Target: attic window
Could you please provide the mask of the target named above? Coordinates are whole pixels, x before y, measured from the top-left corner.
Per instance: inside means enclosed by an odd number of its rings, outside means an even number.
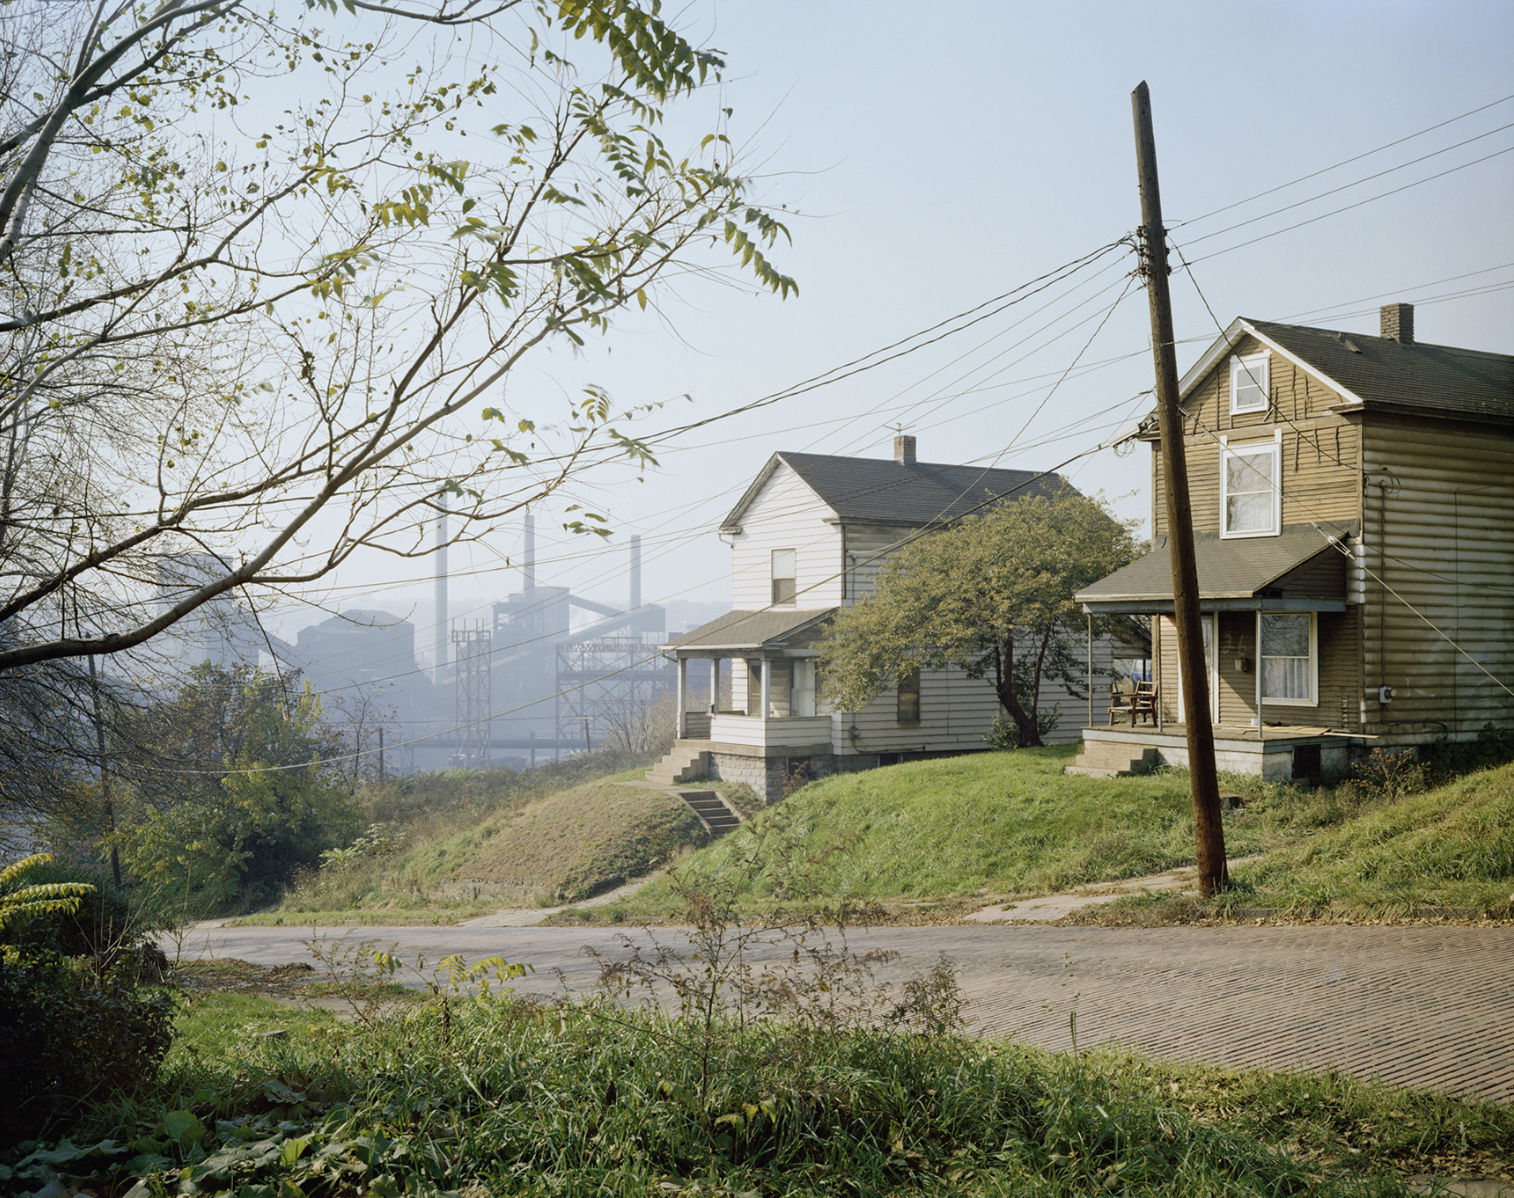
[[[796,551],[792,549],[776,549],[771,551],[771,603],[775,606],[792,606],[796,601]]]
[[[1230,382],[1231,412],[1235,413],[1266,410],[1269,403],[1269,355],[1265,352],[1245,356],[1235,355],[1230,358]]]

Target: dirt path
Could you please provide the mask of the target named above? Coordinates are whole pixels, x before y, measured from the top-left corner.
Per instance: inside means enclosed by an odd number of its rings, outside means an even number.
[[[1055,921],[1073,912],[1133,895],[1161,893],[1197,893],[1197,870],[1193,865],[1156,874],[1110,882],[1089,884],[1056,894],[988,906],[963,916],[964,922],[985,923],[1023,922],[1046,923]],[[1234,865],[1261,859],[1255,856],[1231,860],[1229,864]]]
[[[594,908],[612,904],[633,894],[659,874],[653,873],[627,882],[618,887],[577,903],[550,907],[522,907],[506,908],[459,922],[459,927],[494,928],[533,927],[541,925],[551,916],[568,909]]]

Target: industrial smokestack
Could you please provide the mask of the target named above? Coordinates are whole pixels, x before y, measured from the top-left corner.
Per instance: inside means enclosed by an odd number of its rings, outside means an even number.
[[[522,579],[523,590],[528,593],[533,592],[536,586],[535,569],[535,539],[534,516],[529,510],[525,513],[524,526],[524,541]]]
[[[641,538],[639,534],[633,534],[630,538],[630,578],[629,605],[628,610],[634,611],[642,605],[641,588]]]
[[[435,611],[434,670],[438,679],[447,662],[448,632],[448,549],[449,535],[446,491],[439,495],[439,511],[436,522],[436,566],[434,599]]]

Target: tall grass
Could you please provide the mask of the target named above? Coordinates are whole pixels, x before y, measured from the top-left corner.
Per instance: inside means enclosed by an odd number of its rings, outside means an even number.
[[[444,1023],[433,1005],[377,1027],[310,1025],[286,1037],[236,1037],[218,1052],[179,1053],[160,1088],[98,1113],[96,1131],[110,1138],[21,1162],[11,1182],[61,1174],[107,1194],[209,1193],[333,1195],[462,1192],[496,1195],[1088,1195],[1404,1195],[1381,1152],[1358,1153],[1344,1166],[1326,1153],[1289,1154],[1274,1131],[1183,1104],[1138,1062],[1050,1055],[943,1035],[895,1035],[859,1028],[825,1032],[794,1024],[721,1025],[713,1041],[715,1067],[703,1083],[686,1024],[659,1015],[591,1006],[556,1009],[499,1001],[465,1006]],[[1475,1139],[1484,1151],[1514,1130],[1507,1112],[1435,1100],[1460,1112],[1457,1126],[1429,1130],[1430,1140]],[[1343,1082],[1333,1092],[1352,1106],[1329,1141],[1335,1154],[1357,1125],[1374,1123],[1375,1090]],[[1265,1099],[1310,1119],[1309,1080],[1282,1081]]]

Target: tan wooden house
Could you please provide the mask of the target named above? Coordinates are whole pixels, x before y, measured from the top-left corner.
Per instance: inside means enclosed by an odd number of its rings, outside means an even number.
[[[1514,724],[1514,356],[1416,342],[1410,304],[1384,306],[1379,337],[1247,319],[1236,319],[1184,376],[1180,389],[1218,767],[1281,779],[1343,772],[1352,750],[1474,738],[1484,726]],[[1137,613],[1152,618],[1155,719],[1089,726],[1078,766],[1086,772],[1122,772],[1142,763],[1186,764],[1185,701],[1179,684],[1159,434],[1150,418],[1139,433],[1153,448],[1153,551],[1076,596],[1092,614]]]
[[[1000,707],[991,682],[956,670],[922,670],[857,712],[829,708],[817,678],[818,641],[831,614],[871,591],[884,562],[921,533],[947,526],[984,505],[1067,488],[1061,477],[1026,471],[919,462],[913,436],[900,436],[891,460],[780,451],[770,458],[719,528],[732,550],[732,611],[666,645],[677,662],[679,723],[676,747],[648,776],[667,785],[708,778],[746,782],[771,802],[794,780],[931,756],[982,750]],[[1062,714],[1047,743],[1077,741],[1086,702],[1050,680],[1043,684],[1039,707]],[[1101,637],[1092,648],[1107,678],[1113,643]]]

